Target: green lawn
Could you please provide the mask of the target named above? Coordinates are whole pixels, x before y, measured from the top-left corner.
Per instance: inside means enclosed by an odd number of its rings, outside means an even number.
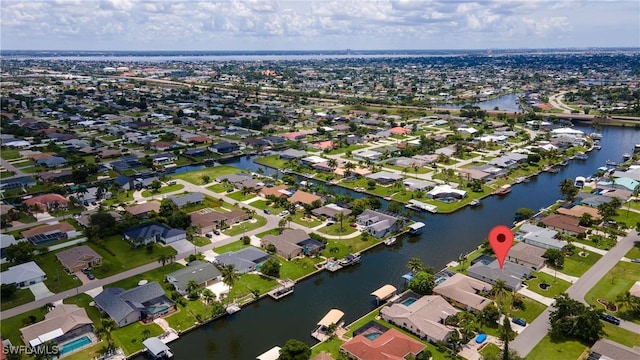
[[[629,347],[640,346],[640,334],[638,334],[615,325],[603,321],[604,326],[605,334],[604,338],[614,341]]]
[[[381,241],[381,240],[375,238],[370,235],[366,237],[366,240],[363,240],[363,236],[362,234],[356,237],[347,239],[339,239],[337,240],[331,239],[328,241],[326,249],[322,253],[323,256],[328,257],[334,257],[339,259],[350,253],[358,252],[372,245]]]
[[[0,305],[3,311],[11,308],[31,302],[35,300],[34,296],[30,289],[19,289],[9,298],[2,296]]]
[[[288,261],[283,258],[276,256],[276,257],[280,262],[281,266],[280,271],[280,279],[289,279],[296,280],[316,270],[314,265],[322,260],[319,258],[311,258],[307,257],[303,258],[296,258],[290,261]]]
[[[549,298],[553,298],[558,295],[564,292],[569,288],[571,284],[564,280],[556,278],[552,275],[540,272],[536,272],[532,274],[538,278],[534,279],[525,281],[528,285],[528,289],[536,293]],[[541,289],[539,286],[542,283],[546,283],[552,286],[546,290]]]
[[[216,193],[223,193],[227,191],[228,189],[233,188],[232,186],[223,184],[222,183],[218,183],[206,187],[206,189],[207,189]]]
[[[586,250],[577,249],[573,255],[565,258],[564,267],[560,271],[568,275],[578,277],[582,275],[603,256]],[[588,255],[585,257],[579,255],[580,252],[586,252]]]
[[[233,286],[230,291],[228,295],[228,299],[237,299],[251,293],[253,291],[258,291],[260,295],[266,293],[277,286],[278,284],[276,281],[256,274],[243,274],[237,282]]]
[[[42,255],[36,256],[35,261],[47,275],[47,280],[44,282],[50,291],[56,293],[71,289],[78,286],[82,285],[82,282],[73,275],[70,275],[65,272],[62,266],[57,259],[54,252],[53,252]]]
[[[636,224],[640,222],[640,213],[634,212],[632,211],[628,211],[626,207],[622,205],[622,208],[617,211],[618,215],[613,218],[616,222],[621,222],[626,224],[631,229],[635,228]]]
[[[525,359],[528,360],[577,360],[587,350],[589,346],[576,340],[570,340],[559,342],[553,342],[547,334],[540,343],[538,343]]]
[[[254,230],[259,228],[267,224],[267,220],[263,217],[254,214],[253,218],[257,221],[245,221],[241,223],[235,225],[228,229],[222,232],[226,235],[233,236],[242,234],[245,232]]]
[[[302,212],[296,212],[292,217],[292,221],[296,223],[304,226],[310,228],[317,226],[321,224],[322,224],[322,220],[313,215],[309,217]]]
[[[104,343],[97,343],[97,344],[74,353],[70,355],[64,357],[65,360],[80,360],[93,359],[98,357],[102,348],[107,345]]]
[[[279,158],[279,155],[270,155],[270,156],[259,158],[254,159],[255,164],[261,164],[270,167],[280,169],[287,168],[288,166],[287,165],[288,161]]]
[[[484,357],[494,357],[498,355],[500,353],[501,349],[496,345],[492,343],[488,343],[480,350],[480,354]]]
[[[157,268],[153,270],[124,279],[115,282],[108,285],[107,287],[118,287],[123,288],[126,290],[133,288],[137,286],[140,280],[146,280],[150,282],[156,281],[162,284],[167,274],[180,269],[184,267],[184,266],[178,263],[169,263],[162,267]]]
[[[130,191],[123,191],[118,193],[113,197],[109,199],[108,199],[103,202],[105,206],[117,205],[121,203],[127,202],[133,200],[133,195],[134,191],[132,190],[128,190]]]
[[[199,236],[195,236],[194,235],[193,240],[190,241],[195,245],[199,247],[211,244],[211,242],[208,238]]]
[[[24,344],[21,338],[21,334],[19,329],[30,324],[29,317],[34,316],[35,318],[33,323],[44,320],[44,316],[47,311],[41,307],[10,318],[0,320],[0,326],[1,334],[3,339],[9,339],[14,346]]]
[[[240,169],[230,166],[223,165],[187,172],[173,175],[174,178],[181,179],[189,182],[193,184],[200,185],[202,184],[202,176],[209,176],[212,181],[217,177],[224,175],[240,173]]]
[[[226,196],[239,202],[245,201],[253,198],[256,197],[256,193],[251,193],[243,194],[242,191],[236,191],[234,192],[226,195]]]
[[[95,307],[89,304],[94,301],[92,297],[86,294],[82,293],[81,294],[71,297],[64,299],[63,302],[65,304],[74,304],[85,309],[89,318],[93,321],[94,325],[99,326],[102,318],[103,317],[99,310]]]
[[[348,235],[353,233],[357,231],[357,227],[350,227],[348,221],[343,221],[342,230],[341,232],[340,228],[340,224],[338,223],[334,223],[333,225],[325,226],[319,229],[318,231],[325,234],[338,236],[339,235]]]
[[[618,295],[627,292],[631,287],[640,277],[640,267],[638,264],[623,262],[619,262],[585,295],[585,300],[598,308],[604,308],[597,301],[597,299],[605,299],[611,302],[615,300]],[[626,311],[618,311],[614,315],[640,324],[640,319],[629,316]]]
[[[353,151],[352,152],[362,148],[365,147],[364,145],[354,144],[349,146],[335,149],[328,152],[328,154],[332,155],[341,154],[345,153],[349,151]]]
[[[115,256],[103,249],[90,242],[87,243],[90,247],[103,257],[103,264],[92,271],[99,278],[103,278],[152,262],[156,262],[160,255],[176,255],[176,250],[169,246],[164,247],[158,244],[154,244],[150,249],[145,246],[134,248],[119,235],[114,235],[104,240],[105,245]]]
[[[181,184],[173,184],[175,185],[170,185],[161,187],[157,192],[153,192],[148,190],[146,190],[142,192],[142,196],[146,197],[150,197],[156,195],[163,194],[176,191],[182,190],[185,186]]]
[[[0,157],[5,160],[11,160],[16,159],[21,157],[19,153],[21,151],[17,149],[2,149],[2,151],[0,151]]]
[[[163,333],[162,327],[154,323],[146,324],[142,324],[140,321],[132,324],[113,330],[111,334],[117,346],[121,347],[126,355],[129,355],[144,348],[142,342],[145,339],[142,334],[145,329],[150,331],[149,337],[157,336]]]
[[[249,205],[255,208],[262,210],[268,209],[269,207],[266,200],[256,200],[258,201],[254,201],[251,203]]]
[[[201,321],[202,321],[211,317],[211,310],[199,299],[195,300],[187,300],[185,307],[178,305],[179,311],[165,318],[165,319],[174,330],[183,331],[195,325],[198,321],[199,316]]]
[[[225,253],[228,252],[237,251],[247,247],[251,245],[245,245],[242,240],[238,240],[229,244],[214,248],[213,251],[219,254]]]
[[[634,245],[634,246],[626,255],[627,258],[632,259],[640,258],[640,242],[636,242]]]

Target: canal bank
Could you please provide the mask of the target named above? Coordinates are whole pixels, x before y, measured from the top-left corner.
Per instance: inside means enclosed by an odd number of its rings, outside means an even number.
[[[401,275],[406,273],[406,264],[411,257],[420,257],[426,265],[438,268],[477,247],[492,227],[499,224],[512,224],[516,209],[526,207],[536,210],[547,206],[560,197],[559,184],[562,179],[591,175],[608,160],[621,158],[623,153],[629,152],[640,137],[640,132],[616,127],[606,127],[598,131],[603,133],[602,150],[592,152],[585,162],[573,162],[555,174],[543,173],[528,182],[516,185],[507,197],[490,197],[484,200],[481,206],[463,209],[451,215],[414,214],[413,220],[427,223],[420,236],[400,238],[393,247],[376,247],[364,254],[359,264],[334,273],[322,272],[296,284],[295,293],[278,301],[268,298],[252,303],[239,312],[222,318],[194,330],[171,344],[171,349],[177,358],[251,359],[276,345],[282,346],[288,339],[295,338],[310,344],[315,343],[310,334],[319,319],[331,308],[338,308],[345,312],[345,322],[350,323],[376,307],[370,292],[387,283],[402,289],[404,285]],[[251,167],[241,166],[250,160],[242,158],[227,164],[256,171],[262,167],[252,163]],[[593,132],[590,128],[583,128],[586,133]]]

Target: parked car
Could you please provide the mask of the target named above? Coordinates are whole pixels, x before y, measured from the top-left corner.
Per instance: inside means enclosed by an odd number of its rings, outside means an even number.
[[[634,258],[636,259],[631,259],[631,262],[634,263],[640,263],[640,258]]]
[[[268,209],[264,209],[263,212],[268,215],[270,215],[270,211]]]
[[[616,325],[620,325],[620,319],[617,318],[609,314],[604,313],[601,315],[601,319],[612,324]]]
[[[95,278],[95,276],[90,272],[89,272],[86,274],[88,279],[90,280],[94,280]]]
[[[93,202],[92,200],[91,205],[96,206],[97,204],[94,200]]]
[[[91,271],[90,270],[89,268],[85,268],[81,270],[83,272],[81,273],[87,274]]]
[[[204,235],[208,238],[212,238],[212,234],[208,233],[207,233]]]
[[[289,211],[287,210],[283,210],[279,215],[283,217],[289,215]]]
[[[218,236],[219,235],[221,234],[219,230],[215,229],[214,231],[213,229],[213,233]]]
[[[512,318],[512,322],[518,325],[522,326],[526,326],[527,324],[525,320],[520,318]]]
[[[326,226],[331,226],[335,224],[334,222],[330,221],[326,223]]]

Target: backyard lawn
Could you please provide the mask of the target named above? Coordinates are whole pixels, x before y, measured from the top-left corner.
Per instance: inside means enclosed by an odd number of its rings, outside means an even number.
[[[235,174],[241,172],[241,170],[237,168],[231,166],[221,165],[222,166],[209,167],[204,169],[187,172],[173,175],[174,178],[181,179],[189,182],[196,185],[202,185],[202,176],[209,176],[210,179],[213,180],[218,177],[224,175]]]
[[[289,279],[296,280],[302,277],[311,273],[316,270],[314,266],[317,263],[323,260],[320,258],[311,258],[307,257],[301,258],[296,258],[290,261],[288,261],[283,258],[276,256],[276,257],[280,262],[281,265],[279,278],[284,279]]]
[[[341,232],[340,228],[340,224],[336,222],[332,225],[322,227],[318,231],[325,234],[338,236],[341,235],[343,236],[351,234],[357,231],[357,227],[351,227],[347,221],[343,221],[342,230]]]
[[[571,284],[564,280],[556,278],[552,275],[546,273],[540,272],[536,272],[532,274],[536,276],[536,279],[527,280],[528,289],[536,293],[549,298],[553,298],[558,295],[564,292],[568,289]],[[547,284],[552,286],[544,291],[539,285],[543,283]]]
[[[9,339],[14,346],[19,345],[23,343],[19,329],[30,324],[44,320],[44,316],[47,311],[41,307],[10,318],[0,320],[0,326],[1,334],[3,339]],[[34,321],[31,322],[29,319],[32,315]]]
[[[232,287],[228,295],[228,299],[238,299],[255,291],[261,295],[276,287],[279,284],[274,280],[270,279],[257,274],[243,274],[240,278]]]
[[[195,323],[211,318],[212,313],[210,308],[209,308],[199,299],[194,300],[186,300],[186,306],[178,305],[179,311],[165,318],[165,319],[169,324],[169,326],[178,331],[183,331],[195,325]]]
[[[124,350],[125,355],[129,355],[144,348],[142,342],[146,339],[142,333],[145,329],[149,331],[148,337],[152,337],[157,336],[163,333],[162,327],[154,323],[147,324],[143,324],[140,322],[136,322],[126,326],[115,329],[111,333],[115,343]]]
[[[149,248],[145,246],[134,248],[119,235],[115,235],[108,238],[104,239],[104,244],[114,255],[108,252],[104,249],[90,242],[87,243],[90,247],[103,257],[103,264],[93,270],[94,275],[99,278],[103,278],[152,262],[156,262],[160,255],[172,256],[176,254],[176,250],[169,246],[162,246],[158,244],[154,244]]]
[[[81,350],[70,355],[64,357],[65,360],[81,360],[92,359],[97,358],[100,354],[101,349],[107,345],[101,342],[89,347]]]
[[[625,262],[618,262],[586,295],[584,300],[598,308],[604,308],[597,301],[597,299],[604,299],[610,302],[615,301],[617,296],[628,291],[634,283],[640,279],[640,268],[637,264]],[[627,315],[626,311],[623,312],[619,311],[612,315],[640,324],[640,319],[634,318]]]
[[[18,289],[9,299],[5,295],[1,299],[1,309],[5,310],[24,304],[28,303],[35,300],[34,296],[30,289]]]
[[[367,235],[363,240],[363,233],[353,238],[337,239],[339,240],[330,239],[327,244],[326,249],[322,253],[323,256],[328,257],[334,257],[339,259],[350,253],[358,252],[381,241],[367,234]]]
[[[260,164],[265,165],[269,167],[280,169],[285,168],[287,168],[287,160],[280,159],[278,155],[273,155],[269,156],[260,158],[257,158],[253,161],[257,164]]]
[[[70,275],[65,272],[62,266],[57,259],[54,252],[52,252],[42,255],[36,256],[35,261],[47,275],[47,278],[44,282],[50,291],[56,293],[71,289],[78,286],[82,285],[82,282],[73,275]]]
[[[556,360],[579,359],[581,355],[586,351],[589,346],[581,342],[574,340],[570,340],[559,342],[552,341],[548,334],[546,335],[541,342],[537,344],[525,359],[528,360]]]

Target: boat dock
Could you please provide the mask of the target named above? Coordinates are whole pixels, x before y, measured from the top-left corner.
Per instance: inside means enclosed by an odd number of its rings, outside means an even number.
[[[429,204],[413,199],[412,199],[407,202],[409,203],[404,206],[407,208],[417,210],[424,210],[432,213],[436,213],[437,211],[437,206]]]
[[[336,309],[332,309],[317,323],[317,327],[311,334],[311,336],[320,341],[324,341],[331,336],[331,326],[335,324],[335,328],[343,326],[343,322],[340,322],[345,313],[340,310]]]
[[[284,297],[293,293],[294,292],[294,288],[295,282],[289,279],[287,279],[282,282],[280,286],[273,290],[267,293],[273,298],[273,299],[278,300]]]
[[[412,234],[418,234],[426,225],[422,222],[416,222],[410,225],[409,226],[409,233]]]

